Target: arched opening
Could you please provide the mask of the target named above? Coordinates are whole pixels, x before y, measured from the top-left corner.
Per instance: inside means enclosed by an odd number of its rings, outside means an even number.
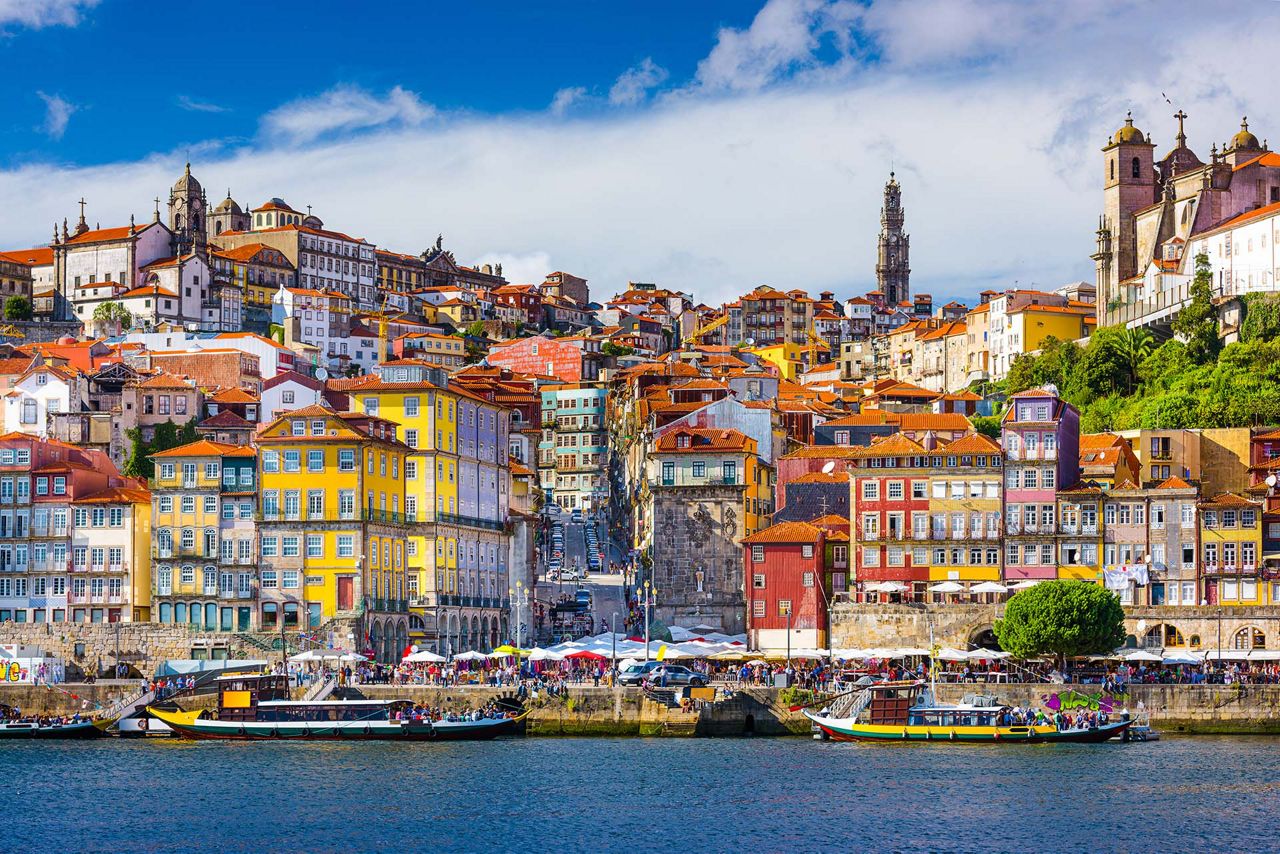
[[[1265,634],[1256,627],[1249,626],[1241,629],[1234,634],[1232,641],[1232,650],[1244,650],[1265,649]]]
[[[1132,173],[1132,177],[1136,179],[1141,177],[1141,165],[1139,157],[1133,157],[1131,163]]]
[[[1116,176],[1116,161],[1112,160],[1110,163],[1110,179],[1114,180]]]
[[[1189,645],[1194,648],[1198,648],[1202,646],[1201,636],[1193,634],[1190,638]]]
[[[993,629],[990,625],[980,628],[970,633],[968,642],[971,648],[983,648],[995,651],[1002,651]]]
[[[488,616],[482,617],[480,640],[478,645],[481,647],[481,651],[486,652],[490,651],[491,648],[487,646],[489,633],[489,620]]]
[[[1187,645],[1184,638],[1176,627],[1167,624],[1163,624],[1152,627],[1145,633],[1143,646],[1148,649],[1154,649],[1164,647],[1181,647]]]
[[[478,647],[483,644],[483,637],[480,632],[480,624],[478,618],[473,616],[471,620],[471,634],[473,646]]]
[[[370,632],[370,646],[374,652],[374,656],[377,657],[380,649],[382,637],[382,631],[381,624],[376,621],[372,624]]]
[[[743,730],[743,735],[753,735],[755,731],[755,722],[753,714],[747,714],[744,719]]]

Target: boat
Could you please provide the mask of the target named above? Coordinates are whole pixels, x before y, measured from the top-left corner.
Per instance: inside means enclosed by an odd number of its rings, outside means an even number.
[[[0,739],[60,739],[71,740],[100,738],[106,735],[106,729],[113,723],[114,719],[86,720],[68,723],[41,723],[34,721],[7,721],[0,724]]]
[[[397,719],[399,713],[413,707],[412,701],[355,699],[290,700],[289,676],[276,674],[238,675],[219,677],[217,710],[148,706],[146,711],[184,738],[229,740],[391,740],[414,741],[449,740],[483,740],[517,732],[526,715],[455,720]]]
[[[1098,743],[1125,735],[1133,721],[1126,719],[1081,729],[1059,729],[1053,723],[1006,725],[1000,721],[1010,707],[999,703],[995,698],[974,695],[955,705],[935,703],[932,692],[922,680],[876,683],[848,696],[846,700],[821,713],[805,710],[805,714],[825,738],[840,741],[920,741],[950,743]]]

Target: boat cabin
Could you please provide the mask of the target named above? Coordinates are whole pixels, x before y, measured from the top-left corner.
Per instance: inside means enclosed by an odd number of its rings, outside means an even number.
[[[219,698],[217,719],[225,721],[253,721],[257,719],[257,708],[260,703],[290,699],[290,677],[282,674],[241,674],[221,677],[217,680]]]
[[[867,708],[868,722],[874,725],[888,725],[905,724],[911,709],[916,703],[924,687],[921,682],[887,682],[869,686],[872,695]]]

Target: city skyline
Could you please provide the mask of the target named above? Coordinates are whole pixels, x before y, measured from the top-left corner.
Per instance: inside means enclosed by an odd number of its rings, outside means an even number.
[[[8,197],[29,200],[0,216],[5,245],[41,245],[53,221],[74,216],[83,195],[91,223],[117,224],[148,218],[155,189],[191,158],[215,203],[228,188],[242,204],[280,195],[300,209],[310,204],[328,223],[396,251],[418,252],[443,231],[462,263],[501,261],[511,281],[538,281],[547,270],[568,269],[614,291],[630,280],[659,282],[716,305],[757,284],[857,295],[873,286],[880,190],[891,167],[898,173],[913,247],[913,291],[973,303],[977,291],[1015,285],[1048,288],[1093,276],[1090,255],[1098,201],[1096,149],[1130,109],[1162,151],[1172,144],[1175,109],[1187,109],[1189,143],[1199,151],[1229,136],[1245,112],[1262,138],[1270,129],[1270,96],[1251,87],[1249,43],[1265,44],[1277,22],[1259,11],[1241,49],[1228,57],[1176,25],[1177,14],[1149,22],[1150,49],[1126,55],[1131,77],[1116,81],[1101,57],[1122,48],[1126,22],[1142,20],[1142,6],[1121,5],[1102,29],[1087,2],[1064,11],[1038,4],[878,4],[775,0],[756,10],[734,5],[705,6],[663,26],[632,11],[526,17],[510,6],[500,27],[445,9],[430,20],[370,17],[379,49],[350,60],[325,60],[322,74],[290,71],[287,59],[246,59],[245,85],[232,85],[216,44],[233,56],[303,55],[335,32],[337,16],[312,6],[304,28],[287,19],[288,9],[257,13],[274,40],[233,31],[227,16],[155,17],[136,27],[127,4],[71,2],[34,4],[0,16],[10,65],[25,69],[5,83],[13,110],[4,131],[0,186]],[[137,91],[119,69],[97,73],[87,45],[106,40],[130,54],[171,47],[178,30],[201,58]],[[470,33],[485,50],[484,73],[461,73],[467,54],[455,45],[414,63],[406,54],[407,32]],[[57,73],[41,70],[40,57],[55,57]],[[616,49],[618,27],[628,32],[626,48]],[[544,45],[561,61],[537,61]]]

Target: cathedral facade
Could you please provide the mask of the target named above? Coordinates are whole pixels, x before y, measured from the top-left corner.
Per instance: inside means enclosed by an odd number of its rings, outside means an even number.
[[[1131,114],[1103,147],[1103,209],[1096,234],[1095,261],[1098,325],[1166,326],[1188,298],[1197,254],[1209,255],[1214,272],[1216,297],[1229,297],[1237,292],[1237,279],[1232,269],[1230,237],[1217,239],[1232,222],[1280,203],[1280,159],[1249,129],[1247,117],[1229,141],[1212,145],[1207,163],[1188,147],[1184,124],[1188,116],[1180,109],[1174,116],[1178,128],[1173,147],[1157,160],[1154,140],[1135,125]],[[1273,274],[1248,279],[1250,290],[1276,290]]]

